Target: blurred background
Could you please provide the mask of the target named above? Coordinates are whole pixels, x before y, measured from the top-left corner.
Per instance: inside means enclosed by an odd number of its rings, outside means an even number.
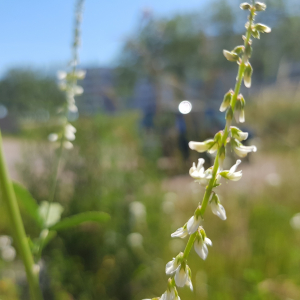
[[[218,111],[223,96],[235,83],[237,65],[228,62],[222,55],[223,48],[230,50],[242,42],[247,13],[239,10],[239,0],[188,1],[170,0],[99,1],[87,0],[85,5],[82,29],[82,46],[79,53],[81,68],[86,70],[86,78],[79,83],[85,91],[77,100],[79,113],[72,116],[77,132],[73,151],[65,151],[55,200],[64,206],[64,216],[91,210],[105,211],[111,215],[111,221],[104,225],[87,224],[59,233],[47,246],[42,256],[43,270],[41,277],[45,300],[88,300],[92,299],[115,300],[135,300],[160,296],[166,289],[165,263],[184,249],[186,240],[170,238],[170,234],[186,222],[203,196],[204,190],[188,176],[188,170],[198,157],[204,157],[209,167],[214,157],[194,153],[187,148],[190,140],[203,141],[225,127],[224,115]],[[254,71],[251,90],[241,88],[246,100],[246,122],[240,127],[251,134],[245,144],[255,144],[259,151],[242,162],[243,178],[238,182],[223,183],[219,190],[220,199],[226,210],[228,219],[224,222],[207,210],[204,225],[207,235],[214,243],[206,261],[202,261],[193,250],[188,261],[193,273],[194,293],[185,288],[178,290],[182,299],[238,300],[300,300],[300,200],[299,170],[300,166],[300,3],[296,0],[267,0],[268,10],[256,16],[258,21],[272,27],[272,33],[253,41],[254,51],[251,61]],[[55,148],[47,139],[48,134],[57,130],[57,107],[66,100],[57,86],[56,71],[65,69],[71,56],[74,1],[17,1],[0,2],[0,27],[2,39],[0,61],[0,127],[4,136],[4,149],[11,177],[25,185],[39,203],[48,198]],[[12,250],[6,251],[7,237],[12,232],[1,200],[0,236],[0,300],[26,299],[26,279],[21,262]],[[21,209],[27,233],[34,238],[39,234],[26,211]],[[225,164],[230,167],[237,158],[230,152]],[[190,103],[177,109],[184,99]]]

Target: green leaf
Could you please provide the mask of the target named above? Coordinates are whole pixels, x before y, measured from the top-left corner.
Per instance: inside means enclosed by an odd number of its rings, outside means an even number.
[[[61,217],[61,215],[64,209],[61,204],[54,202],[49,204],[49,202],[45,201],[43,201],[40,205],[38,209],[39,214],[41,218],[43,221],[44,226],[48,228],[60,221]]]
[[[13,182],[13,186],[17,200],[25,209],[28,214],[37,222],[39,226],[42,226],[42,221],[38,211],[39,208],[37,203],[27,189],[20,184],[16,182]]]
[[[86,213],[82,213],[66,218],[52,226],[49,227],[50,230],[62,230],[70,228],[76,226],[85,222],[95,222],[102,223],[106,222],[110,220],[110,216],[106,213],[102,212],[84,212]]]

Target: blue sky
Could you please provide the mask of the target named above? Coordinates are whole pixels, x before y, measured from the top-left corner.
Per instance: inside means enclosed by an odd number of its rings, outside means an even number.
[[[64,66],[70,57],[70,45],[72,37],[74,0],[32,0],[28,1],[18,0],[0,1],[0,24],[1,40],[0,65],[0,74],[4,73],[10,67],[32,67],[46,71],[56,66]],[[161,16],[168,16],[178,13],[195,11],[208,0],[113,0],[86,0],[82,28],[82,46],[80,50],[81,63],[85,65],[94,64],[108,66],[113,64],[122,44],[135,28],[143,9],[150,8],[154,14]]]

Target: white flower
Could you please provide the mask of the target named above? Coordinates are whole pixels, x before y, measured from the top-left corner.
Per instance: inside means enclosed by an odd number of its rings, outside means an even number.
[[[247,132],[243,132],[238,128],[234,126],[231,126],[230,129],[231,132],[231,136],[239,141],[246,140],[248,138],[248,134]]]
[[[160,300],[174,300],[176,299],[175,292],[173,288],[170,289],[172,290],[168,290],[161,296]]]
[[[58,137],[59,136],[55,133],[52,133],[48,135],[48,139],[50,142],[54,142],[57,141]]]
[[[67,73],[64,71],[58,71],[57,74],[57,78],[60,80],[62,80],[66,78],[67,77]]]
[[[229,90],[225,95],[219,110],[222,112],[224,112],[230,104],[232,97],[234,93],[233,90]]]
[[[169,275],[175,272],[180,265],[180,263],[177,258],[173,258],[173,260],[168,262],[166,265],[165,272]]]
[[[197,168],[194,162],[193,164],[194,165],[190,168],[189,173],[192,178],[196,179],[195,181],[201,184],[202,185],[207,185],[209,181],[212,177],[211,169],[204,171],[205,170],[203,166],[204,162],[205,162],[204,159],[200,158],[198,161],[198,163]]]
[[[196,239],[194,244],[194,248],[197,254],[204,260],[206,259],[208,254],[208,250],[207,245],[212,246],[212,243],[210,239],[206,237],[204,230],[201,227],[201,230],[198,230],[198,235],[197,233]]]
[[[65,149],[69,149],[68,150],[73,148],[73,144],[71,142],[67,141],[65,141],[63,145],[64,145]]]
[[[171,234],[171,237],[176,237],[185,238],[188,234],[187,226],[185,225],[182,227],[178,228],[175,232]]]
[[[179,268],[177,268],[175,275],[175,282],[178,287],[183,287],[186,283],[187,282],[189,277],[189,273],[186,265],[185,264],[181,264]]]
[[[257,150],[258,149],[254,146],[245,146],[239,142],[239,141],[235,139],[231,139],[231,142],[233,149],[238,156],[242,157],[246,157],[248,153],[252,152],[256,152]]]
[[[190,270],[189,266],[186,266],[188,273],[188,277],[185,284],[186,285],[190,288],[191,291],[193,291],[193,286],[191,278],[191,268]]]
[[[235,172],[236,170],[236,169],[241,162],[241,160],[237,160],[235,165],[232,166],[229,171],[223,171],[219,173],[219,174],[225,178],[233,181],[237,181],[241,179],[242,175],[242,171]]]
[[[195,150],[201,153],[206,151],[214,147],[216,143],[215,142],[213,139],[210,139],[203,142],[195,142],[193,141],[189,142],[189,145],[190,149]],[[217,150],[216,148],[213,152]]]
[[[210,203],[213,214],[217,215],[221,220],[226,220],[226,212],[224,208],[220,203],[219,198],[217,194],[214,194],[212,198]]]
[[[187,229],[189,234],[192,234],[197,230],[200,225],[201,220],[200,216],[196,217],[197,216],[192,216],[187,223]]]
[[[76,131],[77,131],[75,127],[70,124],[67,124],[65,127],[65,134],[66,140],[67,138],[70,142],[71,141],[75,140],[75,135]]]
[[[79,95],[83,93],[84,90],[83,89],[81,86],[76,86],[78,85],[74,86],[73,91],[75,95]]]

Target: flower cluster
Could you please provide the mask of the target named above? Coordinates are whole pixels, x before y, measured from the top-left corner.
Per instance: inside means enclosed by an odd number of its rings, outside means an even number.
[[[83,1],[78,1],[77,8],[75,15],[75,26],[73,48],[73,55],[72,59],[70,63],[70,68],[71,68],[69,72],[61,71],[57,72],[58,85],[61,90],[65,93],[65,97],[66,101],[63,106],[59,111],[62,116],[62,127],[60,133],[52,133],[48,136],[48,140],[52,142],[60,141],[60,145],[67,149],[74,148],[72,143],[75,139],[76,128],[68,122],[68,118],[69,114],[73,114],[79,112],[75,101],[75,97],[83,93],[83,89],[81,86],[77,85],[77,81],[84,79],[86,72],[83,70],[77,70],[78,60],[78,49],[80,42],[80,27]]]
[[[241,143],[248,138],[248,133],[241,130],[237,127],[231,125],[234,117],[237,123],[245,122],[245,100],[242,94],[240,94],[240,88],[243,80],[245,86],[249,88],[251,85],[251,78],[253,70],[249,60],[252,53],[252,41],[250,37],[259,38],[261,33],[267,33],[272,30],[265,25],[259,23],[255,25],[254,20],[256,12],[265,10],[267,6],[259,1],[252,4],[246,3],[241,4],[241,9],[250,11],[248,21],[246,24],[246,35],[243,36],[244,44],[236,47],[231,51],[224,50],[223,53],[226,59],[233,62],[237,62],[239,68],[236,85],[234,90],[229,90],[225,95],[219,110],[225,113],[226,124],[224,130],[220,131],[211,139],[201,142],[190,141],[189,148],[200,153],[206,152],[211,153],[217,152],[213,166],[205,169],[204,164],[205,162],[203,158],[199,158],[197,165],[194,162],[189,171],[190,176],[198,183],[206,188],[203,199],[196,209],[192,217],[181,227],[171,234],[171,237],[178,238],[182,238],[189,237],[185,250],[181,252],[171,261],[167,263],[165,271],[167,275],[170,275],[168,289],[162,296],[154,299],[179,299],[175,286],[182,287],[186,285],[193,289],[191,277],[191,270],[187,263],[188,256],[193,246],[196,253],[204,260],[208,257],[208,246],[212,246],[212,242],[206,235],[202,222],[204,213],[209,203],[213,214],[217,216],[222,220],[227,220],[226,212],[215,190],[220,184],[222,178],[226,180],[237,181],[242,178],[242,171],[237,169],[241,162],[240,158],[229,170],[224,170],[223,165],[226,154],[230,146],[237,156],[242,158],[247,156],[248,153],[257,151],[256,146],[246,146]]]

